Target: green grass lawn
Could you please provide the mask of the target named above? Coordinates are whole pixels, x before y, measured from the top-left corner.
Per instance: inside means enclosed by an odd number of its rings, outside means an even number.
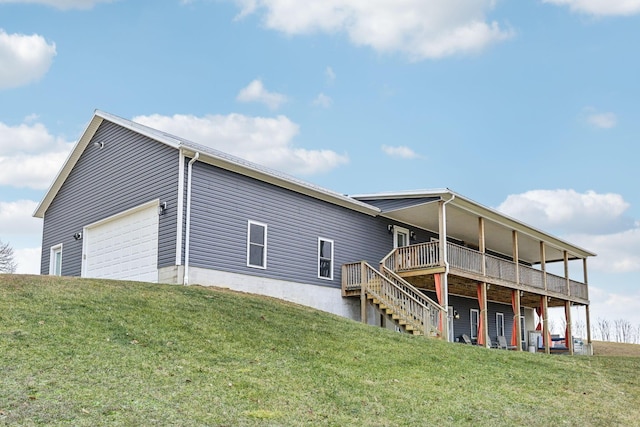
[[[640,425],[640,358],[551,356],[479,348],[390,332],[273,299],[208,288],[33,276],[0,275],[0,425],[144,425],[209,426],[330,425],[336,426],[513,425],[539,426]]]

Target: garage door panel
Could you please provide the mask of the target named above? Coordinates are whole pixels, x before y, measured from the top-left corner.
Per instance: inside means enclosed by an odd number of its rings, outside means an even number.
[[[84,272],[82,276],[89,277],[144,281],[157,282],[158,226],[157,206],[153,204],[101,222],[95,225],[86,227],[85,232]]]

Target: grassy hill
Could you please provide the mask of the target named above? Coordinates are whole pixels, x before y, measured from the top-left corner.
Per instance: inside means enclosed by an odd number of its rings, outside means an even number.
[[[0,275],[0,425],[178,425],[183,426],[320,425],[349,426],[452,425],[640,425],[640,357],[566,357],[492,350],[413,337],[363,325],[317,311],[271,299],[210,288],[32,276]]]

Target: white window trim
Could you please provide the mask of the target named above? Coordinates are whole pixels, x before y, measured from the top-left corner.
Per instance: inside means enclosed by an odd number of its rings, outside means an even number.
[[[478,337],[478,333],[477,326],[475,329],[473,326],[473,315],[474,311],[476,313],[476,317],[478,321],[477,325],[479,325],[480,318],[479,315],[479,309],[470,309],[470,331],[471,339],[477,339]]]
[[[55,245],[50,248],[50,256],[49,275],[61,276],[62,268],[63,245],[62,243]],[[55,274],[55,259],[54,254],[59,251],[60,253],[60,274]]]
[[[394,231],[393,236],[393,242],[394,248],[398,248],[398,234],[401,233],[406,235],[407,241],[407,245],[411,244],[410,243],[410,230],[406,228],[398,226],[394,226],[393,231]]]
[[[246,262],[248,267],[262,269],[267,269],[267,242],[268,228],[267,224],[251,220],[248,220],[247,229],[247,254]],[[264,265],[255,265],[250,263],[250,256],[251,240],[250,242],[251,225],[256,225],[264,227],[264,249],[262,263]]]
[[[505,336],[504,314],[500,312],[496,312],[496,332],[497,336],[501,336],[499,335]],[[500,329],[502,329],[502,334],[500,334]]]
[[[335,245],[334,240],[320,237],[318,239],[318,256],[317,260],[318,274],[318,278],[326,280],[333,280],[334,274],[334,251]],[[328,277],[322,276],[320,273],[320,266],[321,242],[331,242],[331,250],[330,259],[331,263],[330,276]]]

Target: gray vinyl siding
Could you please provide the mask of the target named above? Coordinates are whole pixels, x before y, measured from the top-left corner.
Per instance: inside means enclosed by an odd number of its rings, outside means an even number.
[[[395,223],[380,216],[376,218],[341,207],[267,183],[196,161],[193,167],[190,252],[190,266],[298,282],[337,287],[341,285],[341,266],[345,263],[365,260],[375,266],[393,248],[393,237],[387,230],[388,224]],[[247,250],[247,225],[249,220],[267,224],[267,270],[248,267],[246,262]],[[318,278],[318,237],[334,240],[334,270],[333,280]],[[427,242],[431,234],[413,228],[419,238]]]
[[[178,150],[104,120],[45,213],[42,245],[41,274],[48,274],[50,247],[62,243],[63,247],[62,262],[62,274],[66,276],[80,276],[81,269],[82,240],[74,240],[73,233],[81,232],[84,226],[155,199],[167,202],[168,210],[159,219],[158,267],[175,265],[175,250],[178,165]],[[101,149],[93,146],[93,141],[101,141],[105,146]]]
[[[453,307],[458,313],[461,318],[453,320],[454,330],[454,340],[460,337],[463,333],[471,337],[471,318],[470,310],[475,309],[479,310],[479,305],[477,299],[457,296],[455,295],[449,295],[449,305]],[[496,313],[503,313],[504,319],[505,336],[507,343],[511,342],[513,323],[513,311],[510,304],[503,304],[490,301],[487,302],[488,328],[489,337],[495,344],[497,341],[497,334]],[[423,292],[435,301],[437,301],[435,292],[427,291]]]

